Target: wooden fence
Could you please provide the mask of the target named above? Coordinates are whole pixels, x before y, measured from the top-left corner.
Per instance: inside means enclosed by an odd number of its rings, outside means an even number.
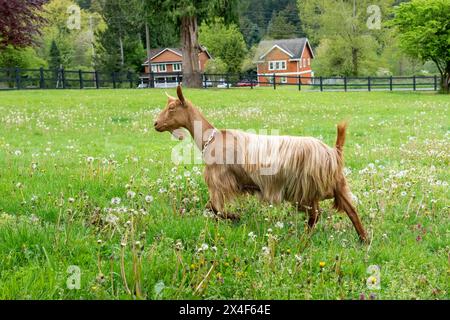
[[[412,90],[410,91],[427,90],[438,91],[438,76],[412,76],[408,77],[400,76],[370,77],[311,77],[271,74],[260,75],[252,74],[202,74],[202,88],[223,88],[248,87],[252,89],[256,87],[267,87],[276,89],[282,86],[295,87],[299,90],[303,88],[320,91],[381,91]],[[182,79],[182,72],[139,74],[132,72],[108,72],[58,69],[52,70],[42,68],[38,69],[0,68],[0,89],[12,90],[31,89],[85,89],[92,88],[96,89],[105,88],[168,88],[176,86]]]

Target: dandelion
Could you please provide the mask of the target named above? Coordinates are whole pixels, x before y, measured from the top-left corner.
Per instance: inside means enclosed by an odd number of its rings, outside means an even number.
[[[22,152],[19,150],[17,150],[14,152],[15,156],[21,156]]]
[[[407,194],[407,192],[406,191],[402,191],[401,194],[401,196],[405,197]]]
[[[175,244],[175,249],[179,251],[183,250],[183,244],[181,240],[177,240]]]
[[[159,191],[160,194],[162,194],[168,191],[167,190],[166,188],[160,188]]]
[[[184,174],[185,177],[187,178],[191,176],[191,173],[189,171],[185,171]]]
[[[105,221],[108,223],[112,224],[116,224],[119,219],[118,217],[113,214],[109,214],[105,217]]]
[[[355,194],[351,193],[352,202],[356,204],[359,204],[359,200],[357,196]]]
[[[203,243],[197,251],[199,251],[197,252],[207,251],[209,247],[208,244],[204,243]]]
[[[154,198],[152,197],[154,196],[148,195],[146,197],[145,195],[145,200],[148,204],[149,203],[153,202]]]
[[[75,199],[71,197],[69,197],[68,200],[69,203],[74,203],[75,201]]]
[[[98,239],[97,242],[98,245],[101,245],[102,244],[102,240],[100,239]]]
[[[319,266],[321,269],[325,267],[326,263],[324,261],[320,261],[319,264]]]
[[[367,281],[367,283],[373,285],[377,283],[377,278],[373,276],[370,276]]]
[[[253,242],[256,238],[256,234],[253,233],[255,232],[250,232],[249,234],[248,232],[248,236]]]
[[[38,222],[39,220],[39,218],[35,215],[33,213],[30,217],[30,222],[33,223],[33,224]]]
[[[263,248],[262,246],[262,251],[263,255],[269,255],[270,253],[270,249],[268,247],[264,246]]]
[[[136,196],[136,192],[129,190],[127,193],[127,197],[131,199],[132,199]]]
[[[34,195],[31,197],[31,202],[37,202],[38,198],[38,196]]]
[[[113,197],[111,200],[111,204],[116,205],[120,204],[121,203],[121,199],[118,197]]]
[[[19,182],[16,184],[16,188],[20,189],[23,188],[23,184]]]
[[[279,221],[279,223],[278,221],[275,225],[275,227],[280,229],[284,228],[284,223]]]
[[[299,264],[300,263],[301,263],[303,259],[301,255],[297,254],[296,253],[295,258]]]
[[[90,164],[93,163],[94,159],[92,156],[88,156],[86,159],[86,162]]]

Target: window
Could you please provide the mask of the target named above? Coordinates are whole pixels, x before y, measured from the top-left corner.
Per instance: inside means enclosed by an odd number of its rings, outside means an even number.
[[[287,77],[281,77],[281,83],[287,83]]]
[[[173,71],[181,71],[181,63],[176,63],[174,64],[173,65]]]
[[[307,59],[308,66],[310,66],[310,58]]]
[[[286,70],[286,61],[269,61],[269,70]]]
[[[151,67],[151,71],[153,72],[157,72],[157,65],[152,64]]]
[[[164,64],[160,64],[158,65],[159,67],[159,72],[166,72],[166,65]]]

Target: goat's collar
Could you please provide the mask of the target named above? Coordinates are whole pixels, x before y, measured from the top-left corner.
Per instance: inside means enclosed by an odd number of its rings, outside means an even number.
[[[202,153],[202,155],[204,155],[209,145],[210,145],[213,140],[215,135],[218,131],[218,130],[214,128],[208,138],[203,146]]]

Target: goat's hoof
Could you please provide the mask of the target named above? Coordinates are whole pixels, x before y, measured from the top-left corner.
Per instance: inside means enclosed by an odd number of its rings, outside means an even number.
[[[240,220],[240,216],[234,213],[218,213],[217,216],[222,219],[233,221],[238,221]]]

